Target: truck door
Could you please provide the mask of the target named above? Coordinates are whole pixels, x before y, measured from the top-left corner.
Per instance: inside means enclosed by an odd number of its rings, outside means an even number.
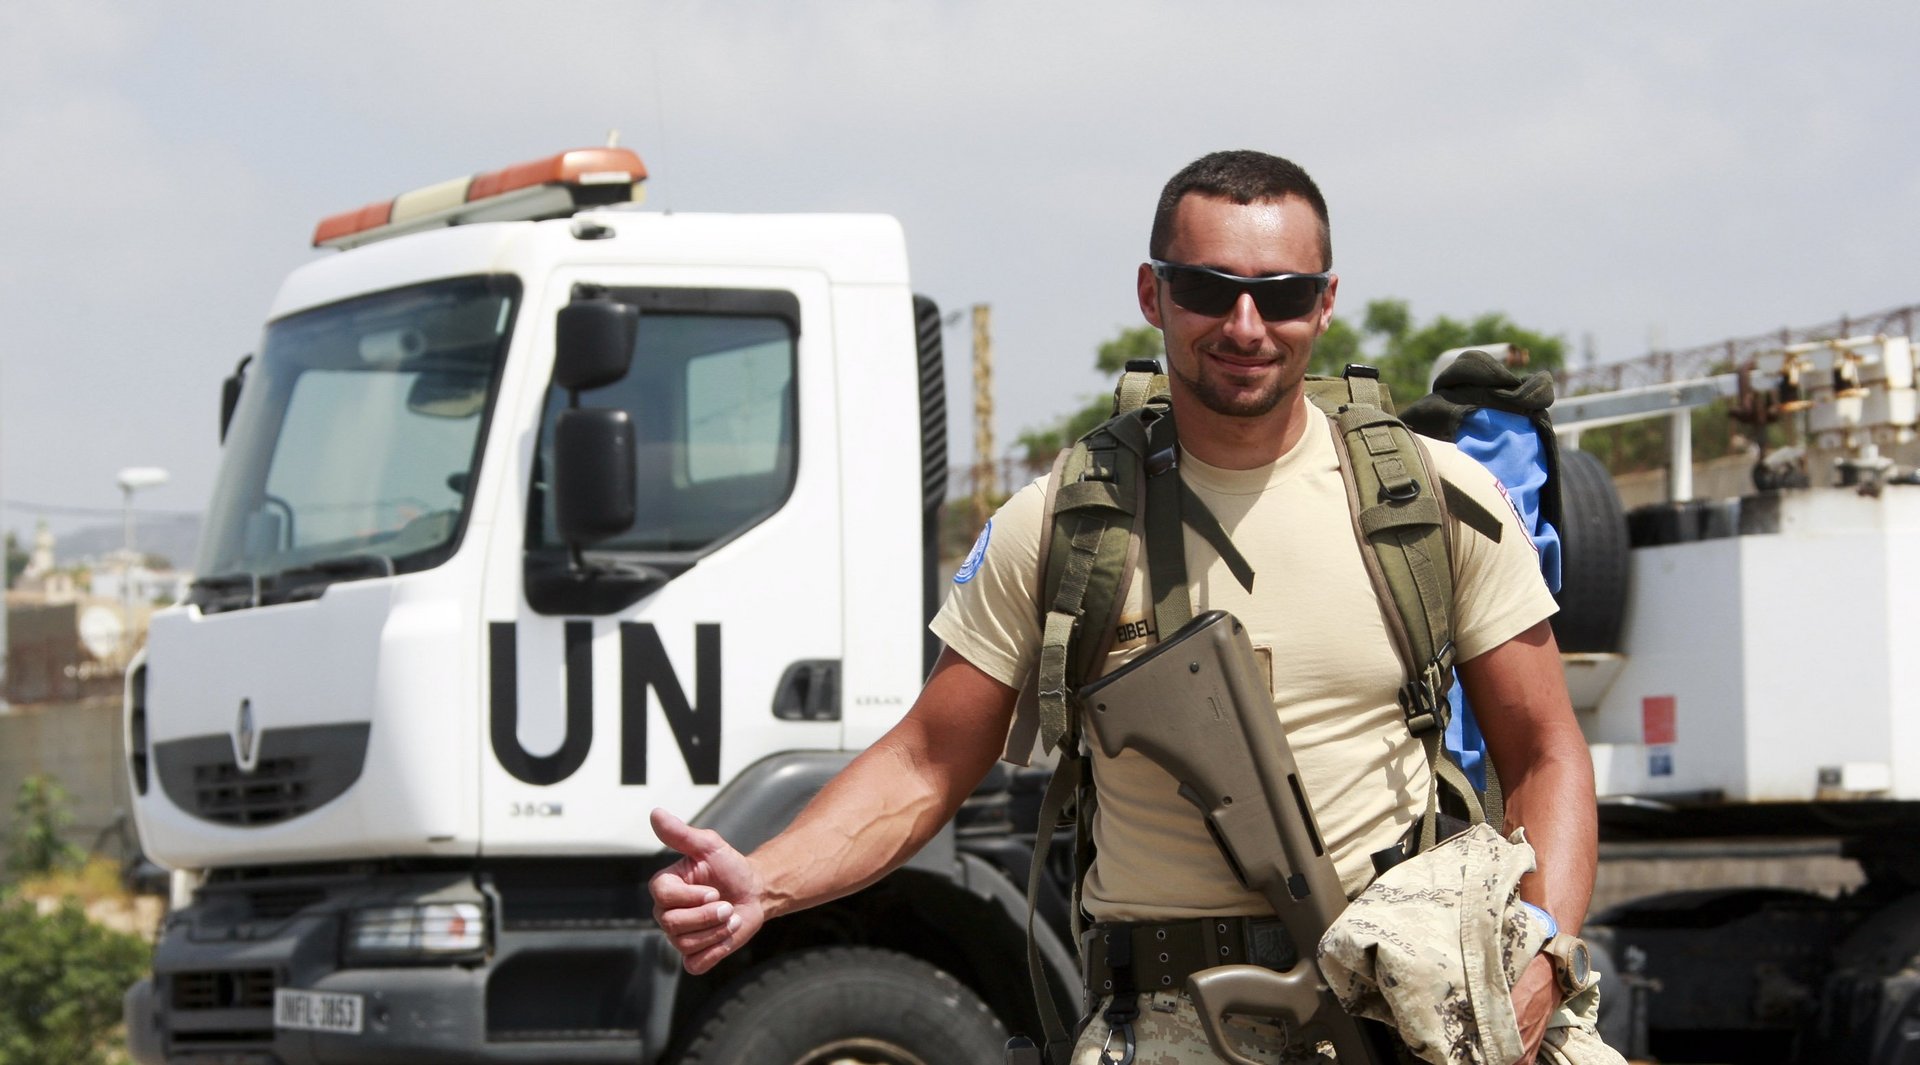
[[[604,273],[565,280],[550,296],[555,311],[583,281],[640,310],[632,364],[624,380],[581,393],[580,405],[624,410],[635,428],[637,515],[632,527],[574,558],[557,535],[550,491],[556,415],[569,403],[565,392],[547,386],[536,404],[520,516],[527,529],[518,566],[489,568],[513,587],[489,587],[483,654],[488,664],[490,758],[482,759],[483,845],[491,853],[583,853],[646,849],[653,839],[646,817],[656,804],[691,814],[742,767],[778,750],[839,747],[836,671],[842,652],[840,517],[829,290],[825,276],[800,270],[729,271],[723,287],[627,284]],[[583,578],[580,562],[606,576]]]

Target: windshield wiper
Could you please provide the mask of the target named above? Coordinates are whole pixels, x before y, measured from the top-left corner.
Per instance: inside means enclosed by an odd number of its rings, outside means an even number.
[[[270,578],[271,590],[269,594],[273,602],[291,602],[317,598],[331,584],[343,581],[393,576],[395,572],[393,558],[375,553],[357,553],[317,561],[279,571]]]
[[[188,601],[206,614],[251,607],[260,601],[260,580],[258,574],[243,572],[198,577],[192,583]]]

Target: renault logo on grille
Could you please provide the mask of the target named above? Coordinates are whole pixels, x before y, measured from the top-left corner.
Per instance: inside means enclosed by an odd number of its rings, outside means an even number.
[[[242,772],[251,773],[257,768],[259,739],[254,716],[249,699],[243,699],[240,704],[238,719],[233,738],[236,763]]]

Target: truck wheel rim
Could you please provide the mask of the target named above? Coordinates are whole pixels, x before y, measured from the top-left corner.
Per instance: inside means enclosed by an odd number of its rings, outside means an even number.
[[[924,1059],[900,1046],[883,1040],[859,1037],[833,1041],[811,1051],[797,1061],[794,1065],[927,1065]]]

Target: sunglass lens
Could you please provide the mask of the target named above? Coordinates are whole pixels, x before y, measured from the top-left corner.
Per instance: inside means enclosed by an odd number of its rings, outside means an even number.
[[[1239,281],[1199,268],[1181,266],[1169,269],[1166,273],[1170,296],[1175,304],[1194,313],[1209,316],[1223,316],[1230,313],[1241,292],[1250,292],[1263,319],[1274,322],[1293,320],[1311,313],[1322,290],[1320,279],[1311,277],[1293,277],[1253,282]]]
[[[1185,268],[1172,271],[1169,280],[1169,292],[1174,303],[1194,313],[1209,316],[1222,316],[1230,311],[1242,287],[1227,279],[1203,270]]]
[[[1297,319],[1309,313],[1317,303],[1319,284],[1316,279],[1305,277],[1289,277],[1284,279],[1254,283],[1247,286],[1253,293],[1257,308],[1265,320],[1276,322]]]

